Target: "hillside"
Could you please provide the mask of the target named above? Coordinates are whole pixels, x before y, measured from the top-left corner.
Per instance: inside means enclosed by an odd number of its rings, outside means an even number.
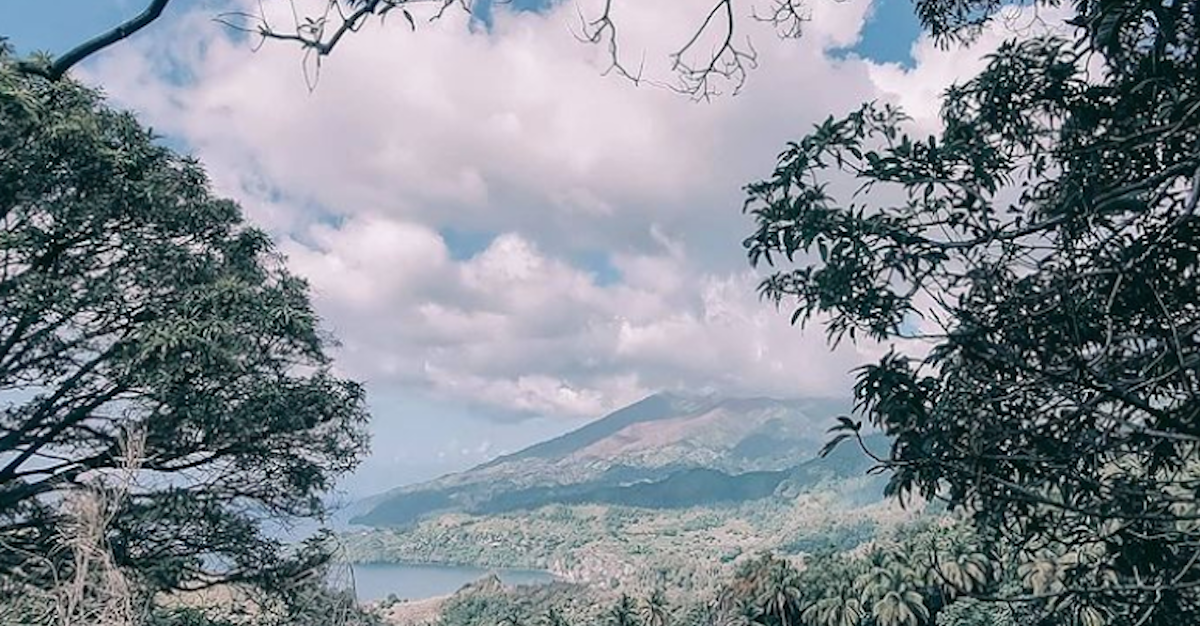
[[[819,483],[862,474],[870,465],[869,459],[853,446],[844,446],[826,459],[813,458],[825,439],[825,428],[848,407],[845,402],[826,400],[785,401],[761,398],[738,399],[658,394],[612,413],[574,431],[462,472],[413,486],[400,488],[372,499],[353,523],[379,527],[400,527],[414,524],[424,517],[442,513],[497,514],[555,504],[604,504],[656,508],[676,508],[745,502],[781,493],[801,493]],[[884,450],[882,439],[872,444]]]

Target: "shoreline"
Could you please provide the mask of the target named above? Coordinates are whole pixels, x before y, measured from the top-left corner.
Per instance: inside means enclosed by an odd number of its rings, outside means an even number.
[[[440,563],[390,562],[360,562],[356,563],[344,563],[346,577],[352,582],[356,597],[363,603],[383,601],[390,596],[411,601],[423,600],[444,595],[451,595],[462,588],[494,576],[506,585],[517,586],[546,585],[567,581],[550,571],[519,568],[481,567],[476,566]]]

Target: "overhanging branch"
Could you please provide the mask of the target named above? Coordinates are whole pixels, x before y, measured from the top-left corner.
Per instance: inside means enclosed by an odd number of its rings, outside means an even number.
[[[58,80],[72,67],[97,52],[131,36],[159,18],[170,0],[154,0],[142,13],[112,29],[85,42],[63,54],[48,65],[26,62],[19,64],[21,71],[42,76],[50,80]]]

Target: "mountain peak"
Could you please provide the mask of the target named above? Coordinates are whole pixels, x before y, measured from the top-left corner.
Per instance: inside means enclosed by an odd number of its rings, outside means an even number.
[[[552,492],[563,498],[579,498],[584,492],[594,494],[622,486],[664,480],[672,476],[689,476],[682,484],[695,485],[697,480],[716,480],[714,476],[734,477],[749,473],[777,474],[813,456],[823,443],[828,425],[849,406],[845,401],[723,397],[715,393],[691,394],[669,391],[657,393],[615,411],[576,430],[491,461],[467,471],[395,491],[380,499],[376,510],[363,517],[365,521],[386,519],[390,523],[408,523],[427,513],[445,510],[473,510],[517,503],[544,502],[546,493]],[[774,484],[768,476],[764,485]]]

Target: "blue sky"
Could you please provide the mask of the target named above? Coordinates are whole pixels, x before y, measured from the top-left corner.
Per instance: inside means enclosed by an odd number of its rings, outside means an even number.
[[[601,75],[596,49],[581,45],[561,26],[573,9],[547,5],[537,14],[495,13],[492,31],[480,33],[459,17],[410,32],[401,20],[363,30],[329,60],[315,91],[304,84],[296,51],[281,45],[250,52],[210,20],[229,0],[175,0],[164,21],[89,61],[78,75],[101,86],[118,106],[133,108],[172,145],[194,151],[206,165],[218,190],[239,200],[251,218],[273,233],[295,272],[309,278],[319,312],[345,345],[336,357],[347,374],[366,382],[374,417],[375,453],[347,488],[359,495],[464,467],[569,429],[657,390],[714,391],[730,395],[829,396],[847,393],[848,371],[876,346],[827,349],[820,331],[801,333],[787,324],[787,314],[759,301],[740,244],[749,226],[740,212],[742,185],[768,173],[780,148],[815,122],[869,99],[893,98],[931,110],[944,83],[972,66],[961,58],[910,56],[918,32],[909,0],[882,0],[867,13],[867,0],[822,0],[800,42],[756,39],[763,61],[740,96],[702,103]],[[20,50],[59,53],[141,11],[138,0],[2,0],[0,30]],[[639,22],[628,25],[629,45],[670,46],[660,36],[690,22],[674,13],[695,7],[695,0],[627,4],[629,20],[645,19],[649,39],[637,40]]]
[[[8,37],[20,52],[45,51],[59,53],[102,32],[112,25],[117,24],[138,14],[142,8],[136,0],[5,0],[0,6],[1,35]]]
[[[0,35],[5,36],[22,52],[40,50],[59,53],[140,12],[144,4],[138,0],[5,0],[0,7]],[[911,64],[910,48],[919,33],[919,24],[915,17],[911,0],[882,0],[874,5],[873,14],[865,26],[861,43],[851,48],[853,52],[878,61]],[[212,8],[214,12],[223,2],[219,0],[191,0],[187,2],[176,1],[166,9],[168,16],[180,13],[183,9]],[[529,11],[549,4],[538,0],[525,0],[516,5]],[[490,7],[480,11],[490,14]]]

